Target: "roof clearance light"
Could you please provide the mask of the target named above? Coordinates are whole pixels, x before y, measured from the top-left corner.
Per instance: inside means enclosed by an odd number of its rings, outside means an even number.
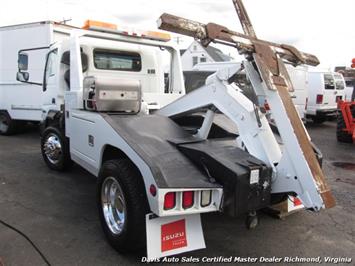
[[[113,30],[117,30],[117,25],[110,23],[103,22],[99,21],[91,20],[87,20],[82,28],[87,30],[91,28],[104,28]]]
[[[142,37],[145,37],[149,39],[164,41],[166,42],[171,40],[171,35],[167,33],[152,31],[147,31],[142,34]]]
[[[109,23],[99,21],[91,20],[87,20],[82,28],[82,29],[89,30],[107,31],[107,32],[134,37],[147,39],[167,42],[171,40],[171,38],[170,34],[161,32],[153,31],[142,31],[130,29],[118,29],[117,25]]]

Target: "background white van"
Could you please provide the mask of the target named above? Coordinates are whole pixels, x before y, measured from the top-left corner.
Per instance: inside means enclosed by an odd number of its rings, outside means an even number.
[[[329,119],[335,118],[337,113],[337,101],[343,99],[345,94],[345,81],[342,75],[338,73],[334,72],[318,70],[310,70],[308,73],[309,78],[308,87],[308,101],[306,111],[306,117],[312,119],[316,123],[321,123]]]

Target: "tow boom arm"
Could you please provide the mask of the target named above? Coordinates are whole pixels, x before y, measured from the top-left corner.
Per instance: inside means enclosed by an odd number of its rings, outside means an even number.
[[[318,210],[322,207],[329,208],[336,204],[316,157],[304,126],[289,95],[289,91],[294,90],[283,61],[283,59],[295,65],[304,64],[315,66],[319,64],[318,59],[313,55],[301,52],[289,45],[282,45],[258,39],[241,0],[232,0],[244,29],[245,34],[232,31],[223,26],[212,23],[204,24],[167,14],[163,14],[158,21],[158,28],[190,36],[200,40],[202,44],[206,46],[211,42],[215,42],[236,47],[240,54],[244,54],[247,60],[244,64],[256,95],[264,95],[270,106],[283,143],[282,150],[278,145],[265,118],[262,114],[256,115],[252,103],[248,104],[241,93],[236,92],[223,76],[221,71],[214,76],[214,81],[160,110],[159,113],[169,116],[195,109],[202,106],[214,105],[238,125],[240,136],[247,149],[251,154],[268,163],[274,168],[274,177],[272,187],[272,193],[287,192],[295,191],[306,207]]]

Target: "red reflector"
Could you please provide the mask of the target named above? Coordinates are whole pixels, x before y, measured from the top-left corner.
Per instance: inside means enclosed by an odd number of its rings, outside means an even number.
[[[166,210],[174,208],[176,203],[176,193],[174,192],[169,192],[165,194],[164,201],[164,209]]]
[[[323,95],[317,95],[316,98],[316,104],[322,104],[323,102]]]
[[[294,206],[298,206],[302,204],[301,200],[299,198],[295,197],[293,202],[294,204]]]
[[[157,190],[155,186],[155,185],[152,184],[150,187],[150,192],[152,196],[156,196]]]
[[[194,192],[192,191],[187,191],[183,192],[183,208],[186,209],[192,207],[194,203]]]
[[[270,111],[270,107],[267,101],[265,99],[264,107],[266,111]]]

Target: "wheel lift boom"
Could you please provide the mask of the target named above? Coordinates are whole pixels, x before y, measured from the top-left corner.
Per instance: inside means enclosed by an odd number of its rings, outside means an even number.
[[[315,210],[319,210],[323,207],[330,208],[335,205],[335,201],[313,150],[309,137],[288,92],[293,91],[293,87],[284,64],[284,61],[297,65],[304,64],[315,66],[320,64],[316,56],[298,51],[296,48],[288,45],[278,44],[258,39],[241,0],[232,0],[246,34],[238,33],[220,25],[212,23],[204,24],[164,13],[158,20],[159,28],[199,39],[204,46],[208,46],[210,42],[218,43],[235,47],[239,53],[245,55],[246,59],[244,66],[251,82],[256,95],[265,97],[270,106],[283,143],[283,148],[277,142],[266,119],[240,91],[235,85],[231,84],[223,71],[219,71],[207,81],[205,86],[183,97],[162,109],[157,113],[168,116],[174,116],[206,106],[215,106],[238,126],[240,137],[248,152],[273,167],[274,171],[272,187],[272,193],[291,192],[296,192],[306,207]],[[204,125],[201,129],[208,130],[208,126]],[[206,119],[206,123],[212,119]]]

